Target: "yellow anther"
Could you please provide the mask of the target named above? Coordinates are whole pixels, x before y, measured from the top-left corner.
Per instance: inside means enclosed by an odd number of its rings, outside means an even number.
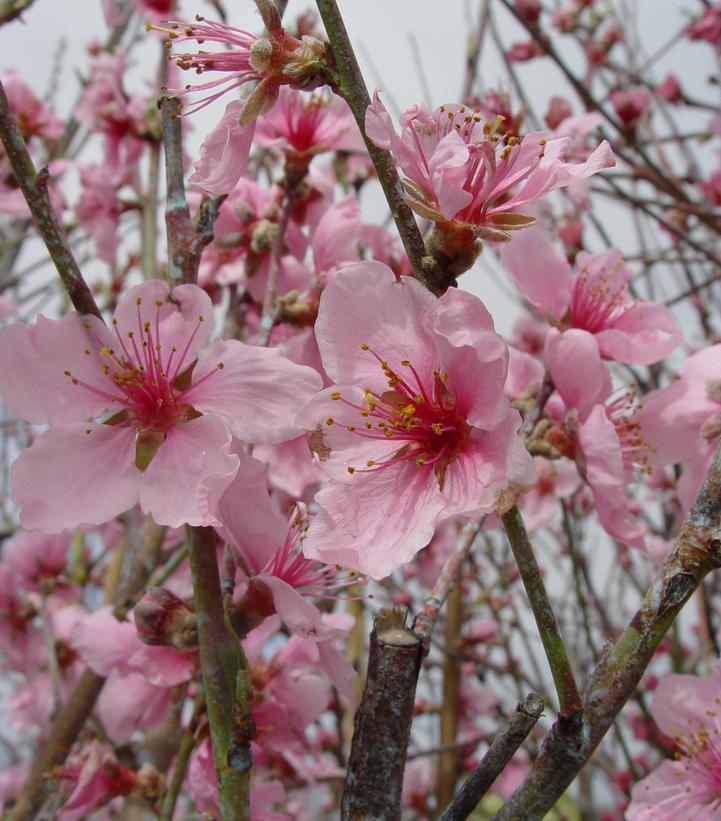
[[[360,349],[365,351],[369,350],[369,347],[367,343],[361,343],[360,345]]]
[[[224,364],[223,362],[219,362],[217,365],[217,368],[220,370],[224,369]]]
[[[340,400],[341,398],[341,393],[337,391],[336,391],[331,394],[331,399],[335,401]]]
[[[347,472],[352,475],[355,471],[355,468],[351,467],[347,467]]]
[[[367,417],[370,415],[368,410],[361,410],[360,412],[361,416],[366,417]]]
[[[373,428],[373,424],[369,422],[366,422],[365,425],[366,428],[370,430]]]
[[[404,366],[410,366],[411,364],[409,360],[402,360],[400,364]]]
[[[425,465],[425,458],[421,456],[415,459],[415,463],[420,466]]]
[[[438,423],[434,423],[430,426],[435,434],[440,436],[443,432],[440,424]]]
[[[84,351],[85,355],[91,355],[91,353],[90,349],[85,349]]]
[[[375,463],[375,461],[373,460],[368,460],[366,464],[367,464],[367,467],[372,467]]]
[[[356,427],[352,425],[348,425],[350,426],[347,426],[347,431],[350,432],[354,432],[356,429]]]
[[[334,424],[334,420],[332,417],[328,417],[326,420],[326,425],[330,426]]]
[[[65,370],[64,373],[65,376],[71,377],[72,375],[70,370]]]
[[[142,300],[139,296],[137,299],[136,297],[136,305],[139,306],[142,304]]]

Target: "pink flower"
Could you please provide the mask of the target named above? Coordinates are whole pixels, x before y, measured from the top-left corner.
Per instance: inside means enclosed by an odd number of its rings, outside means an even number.
[[[325,371],[336,384],[318,394],[300,415],[299,422],[312,431],[311,444],[332,481],[315,497],[322,511],[315,517],[303,546],[306,556],[351,567],[379,579],[409,560],[432,538],[436,525],[453,515],[479,516],[511,505],[520,490],[528,488],[536,478],[532,462],[516,434],[520,419],[503,394],[508,357],[507,346],[494,331],[492,319],[481,302],[466,292],[451,288],[439,301],[410,277],[397,282],[391,271],[381,263],[367,262],[349,266],[330,283],[321,298],[316,334]]]
[[[619,89],[611,93],[609,99],[623,125],[629,128],[634,128],[639,121],[643,113],[647,111],[651,108],[651,97],[645,89],[641,88],[634,89]]]
[[[510,62],[525,62],[544,55],[545,53],[541,46],[533,39],[515,43],[508,49],[506,54],[507,58]]]
[[[688,358],[682,366],[680,378],[665,388],[651,392],[644,397],[638,418],[645,437],[653,447],[649,460],[652,465],[663,466],[682,462],[685,466],[677,490],[684,510],[690,508],[698,495],[721,432],[721,345],[714,345],[699,351]]]
[[[572,116],[573,111],[571,105],[566,98],[558,96],[553,96],[549,101],[549,107],[544,119],[550,129],[555,129],[567,118]]]
[[[194,172],[188,180],[192,185],[206,192],[218,195],[226,194],[234,189],[245,170],[255,130],[255,122],[245,125],[240,125],[240,119],[244,106],[243,101],[232,101],[227,106],[224,114],[217,126],[210,132],[201,145],[199,158],[195,163]]]
[[[210,739],[206,739],[195,751],[188,768],[187,789],[198,811],[210,814],[215,817],[220,817],[220,808],[217,779]],[[285,803],[285,791],[280,781],[259,782],[254,777],[249,799],[250,813],[254,821],[290,821],[291,817],[285,813],[274,811],[272,806]]]
[[[700,18],[688,26],[686,33],[690,40],[704,40],[715,47],[716,51],[721,53],[721,4],[717,3],[715,6],[708,5]]]
[[[651,712],[659,729],[674,740],[678,751],[674,760],[665,760],[652,772],[633,787],[630,804],[625,817],[630,821],[691,821],[721,818],[721,726],[718,715],[721,680],[717,671],[708,676],[669,675],[659,682],[653,697]]]
[[[95,810],[103,806],[115,797],[127,795],[137,787],[139,782],[137,773],[121,764],[107,745],[97,741],[91,741],[83,747],[79,753],[71,755],[63,765],[55,770],[55,776],[68,796],[58,816],[61,821],[78,821],[88,817]]]
[[[532,25],[538,23],[542,10],[542,5],[540,0],[514,0],[514,6],[516,11],[524,21]]]
[[[655,91],[656,95],[668,102],[672,104],[677,104],[683,102],[683,93],[677,75],[673,73],[668,73],[664,81],[660,85],[656,86]]]
[[[681,339],[680,332],[669,311],[660,304],[633,299],[626,287],[632,272],[623,264],[620,253],[615,247],[603,254],[578,253],[575,273],[564,256],[559,252],[542,229],[534,227],[522,233],[501,250],[501,260],[524,298],[534,305],[542,316],[564,332],[574,328],[591,337],[597,347],[600,367],[600,356],[632,364],[649,365],[665,357],[677,347]]]
[[[28,141],[34,136],[50,139],[56,139],[64,133],[65,123],[51,112],[35,95],[19,73],[14,70],[7,70],[0,73],[0,79],[7,95],[10,106],[14,114],[23,137]]]
[[[221,73],[219,77],[200,84],[179,89],[169,89],[172,94],[181,95],[191,92],[212,90],[211,94],[195,104],[193,110],[198,110],[224,94],[249,82],[258,83],[247,99],[242,124],[247,125],[260,114],[269,109],[276,100],[279,88],[285,84],[309,90],[323,84],[326,80],[317,75],[318,59],[324,55],[325,45],[307,34],[300,40],[290,35],[281,27],[279,15],[270,2],[263,0],[257,3],[267,29],[267,37],[258,37],[247,31],[196,15],[196,22],[167,21],[162,25],[149,25],[148,28],[169,34],[168,47],[194,41],[198,44],[214,43],[232,48],[212,52],[202,49],[194,53],[172,54],[171,58],[181,70],[193,70],[196,74]]]
[[[80,180],[83,188],[82,193],[75,207],[75,213],[78,221],[95,240],[96,253],[98,257],[114,266],[118,247],[118,227],[122,206],[116,191],[124,182],[114,170],[107,165],[91,165],[80,168]]]
[[[218,513],[223,525],[220,531],[223,538],[238,550],[250,575],[246,579],[246,595],[238,607],[251,606],[257,601],[271,598],[273,606],[258,615],[263,617],[276,612],[291,633],[316,643],[319,667],[324,670],[338,690],[349,699],[353,700],[352,682],[356,676],[355,670],[337,647],[337,640],[344,638],[347,631],[336,627],[306,597],[326,598],[333,591],[352,583],[353,579],[340,578],[336,568],[305,558],[300,550],[306,523],[303,510],[293,511],[288,524],[274,511],[268,496],[265,481],[265,466],[256,460],[242,455],[241,460],[243,468],[223,496],[219,504]]]
[[[500,125],[484,124],[478,112],[463,105],[443,105],[432,113],[424,106],[414,106],[401,117],[401,136],[396,135],[391,119],[376,91],[366,114],[366,127],[369,137],[380,147],[391,151],[406,177],[404,182],[411,206],[422,216],[438,221],[453,220],[471,229],[478,235],[490,241],[510,240],[510,231],[530,225],[535,220],[517,213],[517,209],[576,180],[585,178],[615,164],[609,144],[605,141],[581,164],[566,163],[564,157],[572,142],[571,138],[549,139],[545,132],[528,133],[522,140],[508,135],[502,140],[497,133]]]
[[[542,457],[535,457],[534,461],[538,472],[538,481],[532,489],[519,500],[519,507],[523,515],[526,527],[529,532],[550,525],[559,513],[559,500],[564,499],[572,495],[579,489],[581,482],[576,469],[573,463],[564,459],[552,461]]]
[[[340,97],[333,95],[312,95],[283,86],[279,92],[278,100],[271,110],[259,119],[257,125],[258,143],[263,146],[277,148],[292,156],[296,163],[300,158],[309,161],[319,153],[339,150],[360,151],[364,149],[360,134],[348,106]]]
[[[25,526],[53,532],[83,523],[101,524],[137,503],[160,524],[215,524],[214,505],[237,472],[239,459],[230,450],[231,438],[273,444],[298,434],[292,420],[295,411],[321,383],[313,370],[285,361],[276,349],[257,349],[234,340],[210,342],[212,309],[208,296],[195,285],[179,285],[171,291],[165,282],[151,281],[131,289],[119,303],[110,329],[95,318],[72,313],[57,321],[40,316],[36,325],[13,324],[0,335],[0,388],[9,407],[22,417],[51,427],[12,466],[13,495],[22,505],[21,520]]]

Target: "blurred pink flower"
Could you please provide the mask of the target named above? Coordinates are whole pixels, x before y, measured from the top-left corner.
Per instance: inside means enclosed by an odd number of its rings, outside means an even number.
[[[322,510],[313,520],[303,548],[309,557],[354,568],[375,578],[385,577],[429,542],[438,523],[457,514],[476,516],[512,505],[517,493],[531,486],[536,475],[531,461],[516,434],[521,419],[503,394],[508,357],[506,345],[495,332],[492,319],[479,299],[454,288],[437,300],[414,279],[404,278],[398,283],[390,270],[380,263],[366,262],[347,267],[324,289],[315,331],[326,373],[336,384],[316,395],[297,420],[313,433],[310,443],[332,481],[315,496]]]
[[[631,128],[635,127],[643,114],[651,108],[652,100],[648,92],[642,88],[626,88],[624,89],[619,89],[611,93],[609,99],[616,113],[624,126]]]
[[[215,524],[214,505],[237,472],[239,459],[230,451],[231,437],[270,444],[298,435],[292,416],[320,385],[320,378],[312,369],[286,361],[276,349],[255,348],[234,340],[210,342],[213,310],[207,295],[195,285],[180,285],[172,290],[162,281],[151,281],[131,289],[118,304],[110,329],[94,317],[72,313],[57,321],[40,316],[35,325],[14,324],[0,335],[0,389],[9,407],[21,417],[51,426],[12,465],[13,496],[22,503],[21,520],[25,526],[53,532],[83,523],[101,524],[137,503],[161,525]]]
[[[684,510],[688,510],[695,500],[702,485],[721,433],[721,344],[702,349],[691,356],[682,365],[680,378],[667,387],[651,392],[644,397],[638,417],[644,436],[654,447],[649,459],[653,466],[663,466],[684,462],[684,469],[677,487],[678,495]]]
[[[632,272],[624,265],[619,249],[612,248],[605,254],[578,253],[575,272],[564,255],[558,251],[542,228],[533,227],[514,238],[512,242],[501,249],[501,260],[521,294],[537,309],[542,316],[563,332],[575,329],[591,337],[598,350],[599,366],[601,357],[634,364],[647,365],[663,359],[677,347],[681,340],[680,331],[667,308],[657,303],[633,299],[627,287]],[[584,344],[591,345],[591,339]]]
[[[721,678],[716,670],[710,676],[668,675],[659,682],[653,697],[651,712],[659,729],[675,741],[677,752],[674,760],[666,760],[633,787],[630,804],[625,816],[628,821],[691,821],[721,819],[721,728],[718,717]]]

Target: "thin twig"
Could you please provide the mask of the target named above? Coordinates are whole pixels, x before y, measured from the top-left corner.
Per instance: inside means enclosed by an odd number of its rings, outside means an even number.
[[[73,305],[80,313],[101,316],[100,311],[81,273],[65,235],[58,222],[53,210],[47,188],[49,173],[46,167],[37,173],[12,111],[3,86],[0,81],[0,135],[8,161],[18,184],[21,189],[37,228]]]
[[[559,700],[559,711],[562,718],[571,721],[581,712],[581,700],[565,646],[545,586],[540,569],[536,560],[519,509],[514,506],[501,517],[513,553],[536,621],[541,639],[550,667]]]
[[[439,817],[439,821],[464,821],[469,817],[498,776],[530,733],[543,712],[544,702],[540,696],[530,692],[523,702],[518,704],[513,715],[495,739],[479,764],[468,777],[452,802]]]
[[[339,10],[335,0],[317,0],[317,6],[325,27],[332,49],[339,77],[339,86],[334,90],[346,100],[355,118],[374,166],[415,276],[430,290],[438,294],[443,293],[453,283],[452,279],[445,276],[434,259],[428,255],[413,213],[406,200],[394,161],[390,153],[377,147],[367,136],[365,129],[366,110],[371,103],[364,80]]]
[[[637,686],[660,642],[682,608],[709,572],[721,568],[721,443],[719,443],[700,494],[681,527],[673,549],[664,562],[635,615],[614,646],[605,653],[590,677],[583,699],[583,719],[579,727],[559,721],[552,727],[528,776],[496,816],[497,821],[511,821],[522,818],[526,821],[538,821],[545,816],[588,760]]]

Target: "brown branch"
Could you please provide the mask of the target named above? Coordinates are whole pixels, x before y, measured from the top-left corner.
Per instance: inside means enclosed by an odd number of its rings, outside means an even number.
[[[462,567],[458,573],[454,588],[448,596],[445,623],[445,639],[443,649],[443,683],[440,725],[440,736],[441,744],[450,747],[439,755],[438,766],[438,781],[437,794],[439,807],[444,806],[452,799],[458,775],[458,751],[452,747],[457,735],[460,717],[462,710],[460,698],[461,676],[461,632],[463,621]]]
[[[334,90],[343,96],[351,109],[374,165],[385,196],[416,278],[434,293],[441,294],[454,283],[453,278],[446,276],[432,257],[428,255],[423,238],[418,228],[413,212],[407,203],[394,161],[390,153],[377,147],[367,136],[365,130],[366,111],[371,101],[349,37],[335,0],[316,0],[318,9],[324,24],[333,53],[340,83]]]
[[[523,703],[519,703],[513,715],[495,739],[479,764],[468,777],[451,803],[441,815],[438,821],[465,821],[475,809],[485,794],[530,733],[543,712],[544,703],[540,696],[530,693]]]
[[[37,173],[11,108],[2,83],[0,83],[0,136],[8,161],[38,230],[73,305],[81,313],[102,316],[77,264],[66,237],[55,216],[47,189],[49,174],[46,167]]]
[[[382,609],[376,618],[370,640],[368,671],[360,706],[357,712],[346,781],[341,804],[341,818],[345,821],[369,818],[382,818],[388,821],[401,821],[401,792],[417,681],[423,650],[421,639],[405,627],[405,613],[397,609]]]
[[[196,282],[202,251],[213,239],[213,227],[219,208],[225,197],[204,195],[195,219],[191,218],[185,192],[182,138],[181,104],[177,98],[162,97],[159,103],[161,110],[161,124],[165,158],[167,197],[165,217],[166,222],[168,253],[168,278],[172,285]]]
[[[552,727],[527,778],[495,817],[499,821],[511,821],[522,817],[526,821],[535,821],[544,817],[588,760],[637,686],[663,637],[682,608],[710,571],[721,567],[721,442],[709,468],[705,482],[695,504],[686,517],[677,537],[674,548],[665,561],[632,620],[614,646],[604,655],[592,674],[583,697],[583,720],[580,727],[560,720]]]

